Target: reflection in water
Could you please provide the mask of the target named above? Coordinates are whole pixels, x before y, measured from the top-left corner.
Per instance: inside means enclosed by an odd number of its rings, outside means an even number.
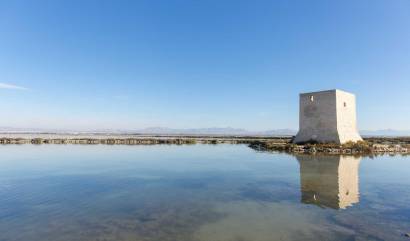
[[[344,209],[354,204],[359,202],[359,166],[361,157],[347,156],[327,156],[305,155],[301,155],[297,157],[300,165],[301,195],[301,202],[307,204],[314,204],[323,207],[327,207],[335,209]]]
[[[410,232],[410,196],[409,157],[378,157],[370,161],[352,157],[329,157],[299,156],[297,162],[293,156],[281,154],[259,153],[239,145],[145,146],[28,146],[0,146],[0,241],[159,241],[211,241],[334,240],[374,240],[404,241],[403,233]],[[358,163],[362,161],[361,176],[361,204],[341,212],[337,210],[359,202],[358,179]],[[323,209],[303,203],[312,203],[327,208]],[[300,201],[300,183],[302,187],[302,203]]]

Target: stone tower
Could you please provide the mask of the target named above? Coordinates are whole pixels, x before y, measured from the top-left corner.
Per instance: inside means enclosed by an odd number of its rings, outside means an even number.
[[[299,132],[297,134],[293,142],[296,143],[302,143],[312,141],[323,143],[333,143],[342,144],[352,140],[354,142],[362,140],[358,132],[356,122],[356,104],[355,97],[353,94],[339,90],[328,90],[318,92],[304,93],[300,94]]]

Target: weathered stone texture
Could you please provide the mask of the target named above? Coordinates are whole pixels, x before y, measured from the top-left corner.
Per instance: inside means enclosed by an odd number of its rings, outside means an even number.
[[[351,141],[357,141],[362,140],[357,130],[356,119],[356,104],[355,97],[353,94],[338,90],[327,90],[329,91],[324,91],[300,94],[300,108],[299,131],[294,140],[295,143],[300,143],[312,141],[323,143],[329,143],[329,142],[341,144]]]

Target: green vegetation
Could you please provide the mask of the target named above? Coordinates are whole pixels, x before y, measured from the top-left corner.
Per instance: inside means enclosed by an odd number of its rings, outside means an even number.
[[[342,149],[348,149],[352,150],[352,152],[366,153],[370,153],[372,152],[372,148],[370,144],[366,141],[351,142],[351,141],[342,145]]]
[[[263,151],[274,151],[294,153],[317,153],[340,154],[367,154],[390,153],[409,153],[409,150],[406,145],[397,144],[397,143],[388,145],[382,144],[374,144],[372,140],[365,140],[363,141],[353,142],[349,142],[342,145],[337,144],[333,143],[323,143],[311,142],[297,145],[290,142],[286,143],[279,143],[275,141],[255,141],[249,144],[249,148],[250,147],[256,150]]]

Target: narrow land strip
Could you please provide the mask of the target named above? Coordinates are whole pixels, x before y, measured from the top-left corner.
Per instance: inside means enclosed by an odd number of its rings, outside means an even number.
[[[352,142],[341,145],[333,144],[307,143],[303,145],[298,145],[292,144],[292,137],[288,136],[246,136],[200,135],[149,135],[127,134],[69,134],[47,133],[0,133],[0,144],[4,145],[11,144],[73,144],[96,145],[100,144],[105,145],[145,145],[168,144],[182,145],[195,144],[245,144],[254,149],[260,151],[275,151],[293,153],[317,153],[340,154],[374,154],[393,153],[410,154],[410,137],[368,137],[361,141],[354,143]]]

